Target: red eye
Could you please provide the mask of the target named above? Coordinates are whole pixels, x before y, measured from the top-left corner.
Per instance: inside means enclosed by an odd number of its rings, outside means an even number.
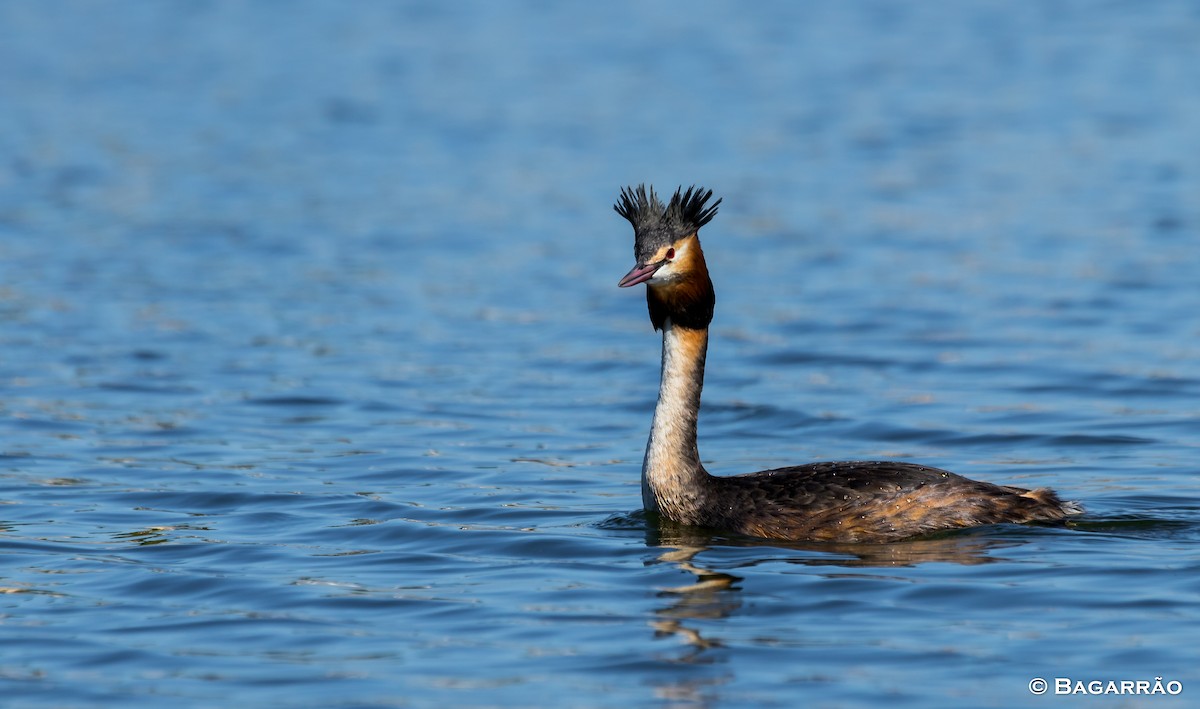
[[[675,251],[674,248],[670,248],[667,253],[666,255],[666,259],[668,260],[673,259],[675,255]]]

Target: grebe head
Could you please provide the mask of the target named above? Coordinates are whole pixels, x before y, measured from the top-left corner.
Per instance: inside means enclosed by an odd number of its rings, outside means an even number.
[[[635,234],[634,249],[636,264],[617,284],[623,288],[646,282],[650,316],[655,329],[663,329],[668,318],[675,324],[695,329],[706,328],[711,320],[715,297],[698,238],[698,230],[714,217],[721,199],[706,207],[712,191],[692,186],[685,192],[679,187],[665,207],[652,188],[641,186],[622,188],[619,202],[613,208],[633,225]]]

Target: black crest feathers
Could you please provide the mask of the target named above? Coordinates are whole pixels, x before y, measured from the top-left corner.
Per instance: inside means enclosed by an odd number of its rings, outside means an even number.
[[[652,188],[644,185],[621,188],[620,200],[614,206],[614,210],[629,221],[635,229],[635,255],[640,259],[662,247],[695,233],[715,216],[721,199],[708,206],[704,206],[714,192],[694,185],[685,192],[682,187],[678,188],[667,205],[663,205]]]

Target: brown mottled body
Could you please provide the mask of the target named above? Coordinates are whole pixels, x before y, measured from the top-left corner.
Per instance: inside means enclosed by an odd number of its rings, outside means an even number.
[[[752,536],[809,541],[885,542],[942,530],[1002,523],[1020,523],[1059,520],[1074,510],[1048,489],[1027,490],[972,480],[943,470],[902,462],[853,461],[816,463],[731,477],[710,477],[706,488],[710,497],[694,509],[688,524],[735,531]]]
[[[697,446],[697,422],[710,323],[715,302],[715,294],[698,239],[698,229],[712,219],[721,200],[706,208],[711,192],[678,191],[666,207],[644,188],[623,190],[616,210],[634,224],[636,266],[619,282],[622,287],[646,283],[650,320],[663,334],[662,380],[642,470],[642,491],[645,508],[678,523],[732,531],[753,536],[801,541],[886,542],[942,530],[994,524],[1056,521],[1081,511],[1077,504],[1063,501],[1050,489],[1029,490],[972,480],[943,470],[902,462],[824,462],[729,477],[711,477],[701,464]]]

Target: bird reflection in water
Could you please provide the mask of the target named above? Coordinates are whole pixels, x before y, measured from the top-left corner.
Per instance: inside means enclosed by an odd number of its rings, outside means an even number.
[[[657,561],[671,563],[696,576],[696,583],[661,589],[661,596],[673,599],[671,604],[656,611],[658,618],[650,623],[658,635],[677,635],[698,653],[713,647],[722,646],[721,640],[705,638],[699,630],[684,625],[684,621],[725,618],[741,604],[737,597],[725,592],[736,590],[733,585],[742,579],[730,574],[712,571],[695,565],[692,559],[699,553],[705,550],[705,546],[670,546],[658,556]]]
[[[731,652],[736,652],[739,642],[720,637],[721,629],[731,625],[724,620],[737,617],[744,604],[744,587],[756,583],[752,571],[743,576],[730,572],[766,564],[788,563],[800,566],[829,567],[811,573],[827,578],[864,576],[852,569],[906,568],[933,562],[972,565],[1008,561],[996,552],[1021,545],[1036,530],[1012,525],[948,532],[920,538],[882,544],[796,543],[742,536],[675,523],[641,511],[611,516],[600,525],[605,529],[642,532],[646,544],[657,552],[646,565],[672,564],[689,577],[684,584],[656,589],[663,602],[649,623],[657,638],[674,638],[684,646],[682,653],[659,658],[667,665],[710,666],[699,675],[691,671],[667,672],[653,684],[656,696],[671,707],[704,707],[728,704],[720,688],[737,680],[728,662]],[[763,553],[737,553],[738,559],[729,558],[729,548],[749,549],[762,546]],[[706,564],[698,560],[704,552],[724,553],[724,558]]]
[[[647,543],[663,550],[652,563],[670,563],[695,577],[695,582],[661,589],[659,595],[672,601],[658,611],[651,625],[659,636],[675,635],[693,650],[679,661],[694,661],[706,650],[725,646],[721,639],[706,635],[686,621],[709,621],[728,617],[741,607],[739,583],[744,577],[707,568],[696,562],[696,556],[714,546],[763,547],[799,552],[782,558],[775,554],[737,563],[733,568],[750,568],[761,563],[788,563],[809,566],[852,568],[898,568],[933,562],[976,565],[1005,560],[995,554],[998,549],[1019,545],[1019,539],[994,537],[980,532],[954,532],[942,536],[882,544],[783,543],[749,537],[731,537],[664,521],[649,530]]]

